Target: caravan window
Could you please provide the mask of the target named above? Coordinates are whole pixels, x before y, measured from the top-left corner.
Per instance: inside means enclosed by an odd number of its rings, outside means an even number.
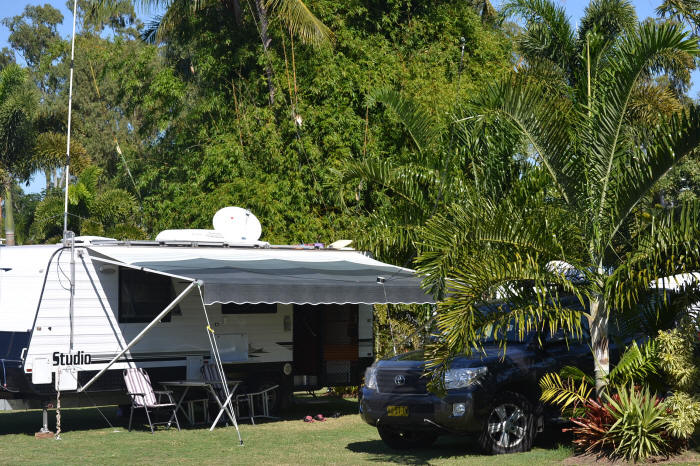
[[[128,268],[120,268],[119,273],[119,323],[149,323],[175,298],[174,288],[170,277]],[[180,313],[177,307],[161,320],[161,322],[170,322],[172,313]]]
[[[221,309],[222,314],[268,314],[277,312],[277,305],[264,303],[260,304],[240,304],[229,303],[225,304],[222,304]]]

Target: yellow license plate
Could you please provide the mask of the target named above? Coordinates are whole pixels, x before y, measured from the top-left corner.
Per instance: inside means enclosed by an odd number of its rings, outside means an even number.
[[[406,406],[387,406],[387,412],[388,416],[401,416],[405,417],[408,416],[408,407]]]

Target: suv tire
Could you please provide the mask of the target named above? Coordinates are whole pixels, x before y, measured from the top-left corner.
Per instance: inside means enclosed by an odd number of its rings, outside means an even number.
[[[378,425],[377,428],[379,435],[383,442],[393,449],[399,450],[403,450],[415,448],[425,448],[429,447],[435,442],[437,435],[429,432],[415,431],[404,431],[385,426]]]
[[[505,392],[494,398],[483,426],[479,439],[479,443],[486,453],[493,454],[503,454],[530,451],[535,435],[534,415],[531,403],[523,396],[517,393]]]

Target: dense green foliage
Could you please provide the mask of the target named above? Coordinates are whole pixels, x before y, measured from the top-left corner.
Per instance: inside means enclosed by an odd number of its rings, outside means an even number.
[[[263,222],[263,239],[273,242],[332,241],[339,238],[355,239],[363,248],[374,246],[361,231],[367,231],[370,214],[392,213],[392,197],[385,188],[356,180],[339,181],[346,166],[360,160],[407,161],[414,150],[397,118],[366,98],[373,89],[390,87],[415,96],[444,128],[446,115],[459,97],[470,96],[507,69],[511,51],[509,38],[491,23],[484,23],[473,5],[439,2],[429,8],[401,0],[386,4],[307,2],[310,9],[332,30],[332,44],[304,45],[286,29],[288,24],[273,17],[268,27],[272,45],[265,51],[259,41],[257,15],[245,3],[240,17],[222,2],[202,3],[198,10],[176,17],[158,47],[140,39],[141,27],[129,2],[110,2],[97,8],[94,2],[81,0],[76,48],[72,138],[73,159],[84,159],[76,168],[92,163],[104,170],[98,189],[118,188],[130,192],[143,209],[134,219],[150,237],[164,228],[209,227],[213,213],[225,205],[242,205],[252,210]],[[22,16],[6,19],[12,46],[23,56],[43,100],[35,127],[45,134],[37,145],[49,185],[59,187],[64,184],[60,167],[64,157],[68,63],[69,42],[55,31],[62,14],[48,6],[27,8]],[[38,223],[28,241],[45,241],[56,238]],[[265,73],[269,67],[277,93],[270,106]],[[70,226],[81,233],[77,220]],[[460,37],[465,39],[462,59]]]
[[[270,23],[271,48],[264,54],[257,35],[255,16],[245,11],[238,26],[232,11],[216,3],[182,18],[161,48],[138,41],[128,28],[118,29],[112,40],[101,39],[93,28],[84,27],[77,42],[76,63],[75,139],[83,145],[93,162],[105,170],[105,180],[134,194],[143,207],[142,225],[151,236],[164,228],[209,227],[214,212],[225,205],[241,205],[250,209],[263,221],[263,239],[273,242],[330,241],[344,237],[361,241],[367,212],[390,208],[390,202],[377,187],[350,185],[341,195],[337,173],[350,162],[370,157],[385,159],[405,157],[411,147],[396,119],[376,107],[369,108],[365,97],[373,88],[389,86],[417,95],[439,118],[451,108],[457,96],[473,93],[508,67],[510,47],[504,34],[483,22],[471,6],[440,2],[427,8],[404,0],[381,6],[354,2],[342,3],[317,1],[308,5],[333,32],[334,43],[315,47],[298,44],[279,21]],[[271,106],[267,100],[266,66],[273,69],[277,97]],[[48,75],[65,76],[65,42],[54,45],[62,59]],[[462,76],[458,73],[461,36],[466,38]],[[121,16],[128,18],[131,11],[126,8]],[[55,100],[66,98],[60,91]]]

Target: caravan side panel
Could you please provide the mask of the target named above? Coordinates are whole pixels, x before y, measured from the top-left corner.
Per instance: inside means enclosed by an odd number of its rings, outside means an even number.
[[[47,265],[51,256],[58,248],[51,246],[17,246],[15,247],[0,247],[0,331],[9,332],[26,332],[30,331],[35,316]]]
[[[32,331],[30,343],[26,358],[25,371],[33,373],[35,364],[48,361],[52,374],[61,362],[61,356],[80,353],[91,356],[89,360],[82,358],[79,363],[68,364],[79,370],[97,370],[104,367],[104,363],[118,353],[126,344],[113,310],[117,303],[117,282],[115,269],[103,268],[98,269],[81,247],[75,250],[75,291],[73,321],[73,348],[72,353],[70,346],[71,330],[70,307],[70,249],[63,249],[54,258],[49,266],[48,275]],[[124,364],[114,366],[114,369],[123,368]]]

